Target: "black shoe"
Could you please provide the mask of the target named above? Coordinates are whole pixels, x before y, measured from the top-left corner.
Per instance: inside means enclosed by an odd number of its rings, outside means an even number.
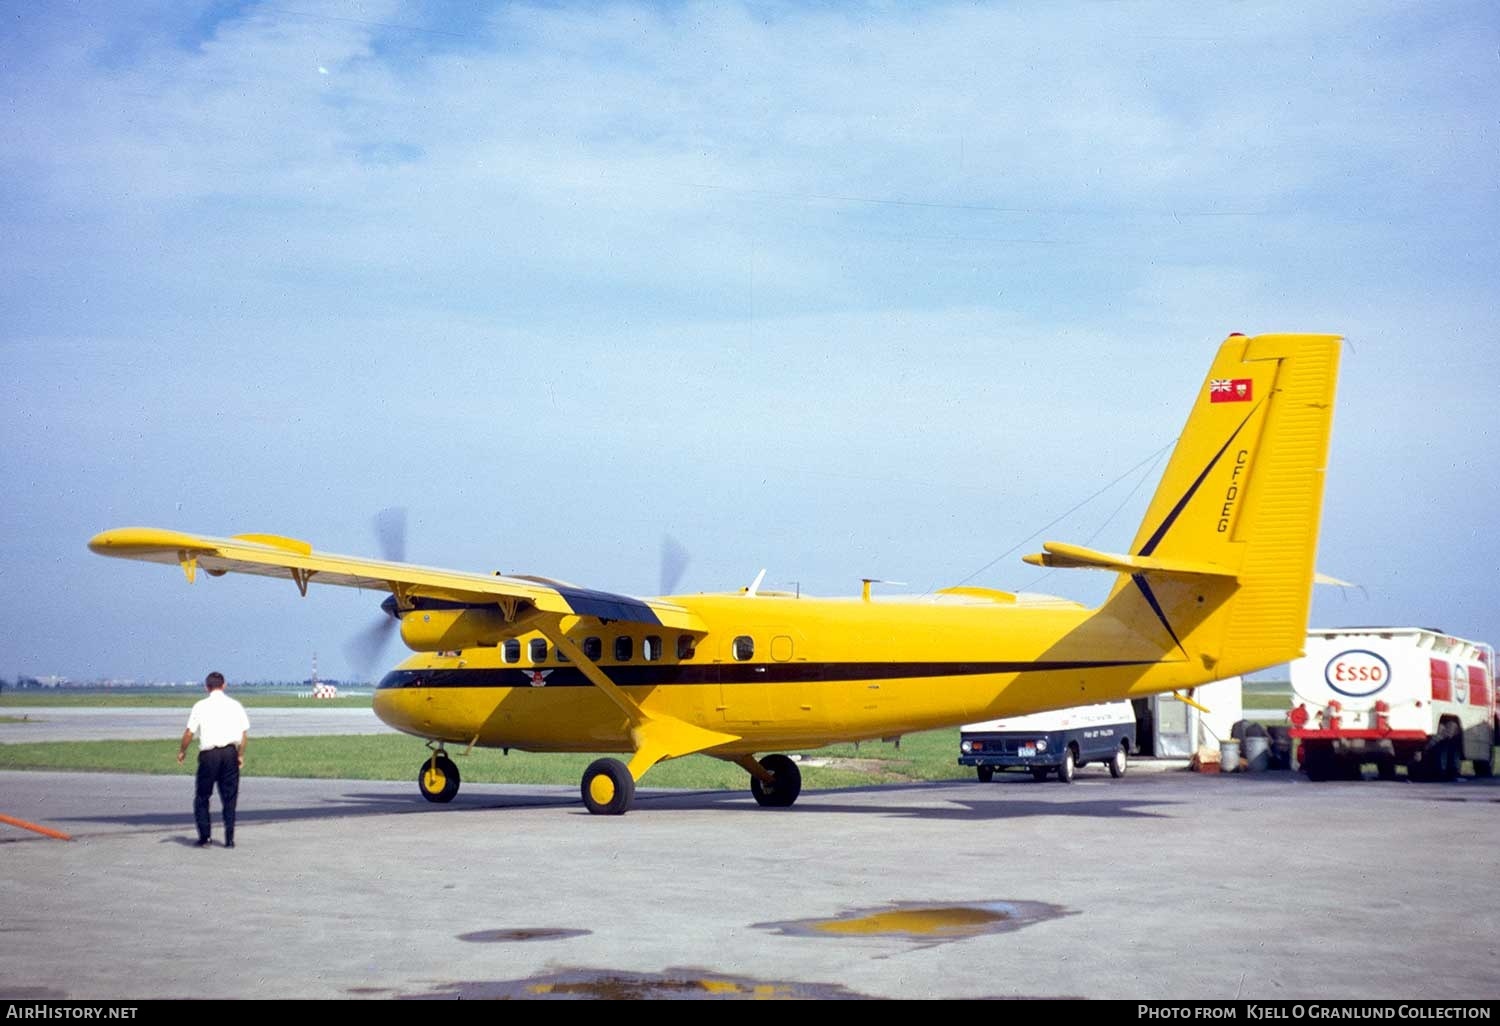
[[[235,842],[231,840],[224,842],[224,848],[235,848]]]
[[[204,848],[211,846],[211,839],[207,838],[202,838],[195,842],[195,847]]]

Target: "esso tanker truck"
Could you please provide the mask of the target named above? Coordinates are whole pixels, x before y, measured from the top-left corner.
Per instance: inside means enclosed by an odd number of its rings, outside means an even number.
[[[1420,627],[1314,630],[1309,632],[1304,657],[1289,664],[1292,699],[1290,734],[1302,768],[1311,780],[1360,779],[1362,766],[1373,762],[1381,779],[1394,779],[1403,765],[1410,779],[1432,781],[1456,779],[1463,760],[1471,761],[1477,776],[1490,776],[1497,728],[1493,647]]]

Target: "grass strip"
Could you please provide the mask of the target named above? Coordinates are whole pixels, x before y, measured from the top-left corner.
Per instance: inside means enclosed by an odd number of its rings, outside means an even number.
[[[421,740],[397,734],[252,739],[245,775],[326,779],[415,780],[427,751]],[[863,784],[968,778],[973,772],[957,765],[958,730],[948,729],[904,737],[900,747],[882,742],[836,745],[804,754],[803,782],[810,789],[858,786]],[[176,740],[36,742],[0,745],[0,769],[112,772],[191,775],[196,762],[191,757],[184,768],[176,764]],[[456,747],[450,750],[465,782],[577,785],[585,768],[598,755],[515,752],[507,756],[494,749],[477,749],[465,758]],[[746,774],[740,767],[710,757],[692,756],[657,764],[645,779],[644,786],[706,790],[740,790],[746,786]]]

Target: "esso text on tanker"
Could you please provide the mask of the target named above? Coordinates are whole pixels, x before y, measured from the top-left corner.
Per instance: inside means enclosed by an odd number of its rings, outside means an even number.
[[[1381,655],[1367,650],[1347,650],[1330,659],[1325,670],[1325,680],[1334,691],[1353,697],[1361,697],[1373,694],[1385,687],[1391,677],[1390,665]]]

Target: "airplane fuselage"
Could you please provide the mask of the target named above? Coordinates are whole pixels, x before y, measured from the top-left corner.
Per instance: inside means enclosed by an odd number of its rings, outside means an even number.
[[[691,610],[707,627],[706,635],[686,634],[635,624],[582,619],[565,630],[571,641],[597,656],[594,663],[650,715],[668,716],[741,739],[707,751],[719,755],[817,747],[831,742],[877,738],[1047,708],[1059,708],[1168,689],[1180,683],[1158,637],[1150,637],[1068,601],[970,589],[966,592],[911,599],[838,599],[744,594],[677,596],[666,600]],[[536,751],[631,751],[629,718],[538,632],[500,643],[453,653],[417,653],[383,679],[374,701],[377,714],[396,729],[434,740]]]

